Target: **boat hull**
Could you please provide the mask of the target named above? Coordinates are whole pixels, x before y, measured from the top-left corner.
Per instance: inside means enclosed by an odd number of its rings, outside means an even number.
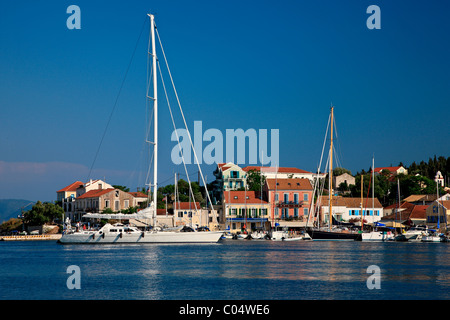
[[[222,236],[223,232],[209,231],[211,232],[153,232],[131,233],[132,234],[122,233],[118,234],[108,233],[101,234],[97,233],[76,233],[63,235],[58,242],[62,244],[124,244],[147,243],[151,244],[166,243],[215,243],[219,241]]]
[[[356,240],[359,234],[357,233],[335,232],[331,231],[315,230],[308,230],[308,233],[313,240],[327,240],[348,241],[352,241]]]
[[[438,236],[423,236],[421,240],[423,242],[440,242],[442,241],[440,237]]]
[[[387,234],[386,232],[376,231],[375,232],[371,232],[363,233],[359,234],[357,238],[355,239],[358,241],[389,241],[394,239],[393,235],[391,234]]]

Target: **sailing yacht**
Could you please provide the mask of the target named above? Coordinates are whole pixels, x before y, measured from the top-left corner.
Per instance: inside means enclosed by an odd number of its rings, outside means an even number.
[[[307,228],[307,232],[313,240],[354,240],[358,237],[358,233],[353,231],[345,226],[345,225],[336,221],[332,215],[333,197],[333,135],[334,113],[334,108],[332,105],[330,116],[331,121],[330,122],[331,133],[330,137],[329,164],[329,188],[330,192],[329,201],[329,211],[328,228],[315,228],[313,227]],[[350,227],[351,224],[347,225]]]
[[[113,214],[109,216],[102,214],[88,214],[84,217],[110,218],[115,219],[146,218],[152,215],[154,227],[148,231],[141,231],[137,228],[120,224],[107,224],[97,231],[90,231],[82,230],[73,232],[69,230],[60,238],[59,243],[66,244],[97,244],[120,243],[215,243],[219,241],[224,231],[199,231],[192,228],[184,227],[174,228],[165,230],[159,227],[155,227],[157,206],[157,185],[158,137],[158,121],[157,74],[157,63],[155,30],[157,33],[154,16],[148,13],[150,20],[151,53],[149,40],[148,56],[152,58],[152,67],[153,97],[149,97],[149,92],[147,92],[147,98],[153,102],[154,136],[154,140],[152,143],[154,150],[153,161],[153,184],[149,184],[149,187],[153,187],[153,200],[146,209],[141,210],[139,213],[132,215]],[[206,193],[210,202],[209,193]],[[147,86],[148,91],[151,86]],[[195,156],[195,148],[193,151]]]
[[[381,230],[376,230],[377,226],[381,226],[380,225],[379,223],[374,223],[373,226],[373,230],[368,232],[364,232],[360,233],[358,237],[354,240],[363,241],[387,241],[394,240],[394,235],[391,231]],[[374,159],[373,157],[372,166],[372,212],[375,212],[374,203],[375,198],[374,195],[375,184],[374,173]],[[362,217],[362,221],[364,221],[364,217]],[[363,177],[360,178],[363,179]],[[361,212],[363,212],[362,209]],[[362,204],[362,199],[361,202]]]

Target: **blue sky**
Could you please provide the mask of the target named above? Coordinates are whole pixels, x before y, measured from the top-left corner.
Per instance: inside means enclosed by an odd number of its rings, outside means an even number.
[[[314,172],[319,160],[330,104],[334,104],[340,151],[340,164],[354,172],[370,168],[373,153],[377,167],[424,160],[435,155],[450,156],[450,132],[448,128],[450,92],[449,87],[450,56],[448,12],[449,3],[439,1],[107,1],[24,1],[3,3],[0,24],[0,198],[21,198],[33,200],[55,200],[57,190],[76,180],[86,180],[143,24],[146,24],[90,178],[105,178],[108,183],[126,185],[133,189],[142,184],[144,166],[142,152],[145,129],[145,86],[148,31],[147,12],[154,14],[189,127],[202,120],[203,129],[216,128],[225,133],[225,129],[280,129],[280,166],[291,166]],[[160,105],[160,183],[172,183],[174,172],[184,172],[182,166],[175,167],[170,160],[172,127],[166,106]],[[68,30],[66,8],[73,3],[81,8],[81,30]],[[368,30],[366,8],[374,3],[381,8],[381,30]],[[203,166],[204,172],[211,182],[214,166]],[[188,172],[197,172],[192,165]]]

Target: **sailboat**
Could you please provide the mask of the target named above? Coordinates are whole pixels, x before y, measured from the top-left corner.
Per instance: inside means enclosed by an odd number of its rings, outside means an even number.
[[[152,52],[150,54],[150,40],[149,42],[148,57],[152,57],[152,67],[153,97],[149,97],[149,92],[147,92],[147,98],[153,101],[154,113],[154,140],[152,143],[154,149],[153,162],[153,184],[149,184],[149,187],[153,187],[153,200],[148,207],[133,215],[111,214],[112,215],[96,214],[85,215],[85,217],[98,217],[106,219],[116,219],[147,218],[152,215],[154,227],[148,231],[140,231],[138,228],[117,223],[113,225],[108,223],[98,230],[92,231],[87,230],[82,230],[74,232],[68,231],[60,238],[59,243],[66,244],[99,244],[122,243],[215,243],[219,241],[224,231],[198,231],[185,226],[181,226],[177,228],[165,229],[155,226],[157,206],[157,189],[158,185],[157,181],[158,141],[158,122],[157,73],[156,40],[155,35],[156,28],[154,15],[148,14],[150,21],[151,47]],[[210,193],[206,192],[210,202],[209,194]],[[149,90],[149,86],[147,86],[147,91]],[[195,151],[194,148],[194,154],[196,159]]]
[[[383,230],[377,230],[377,227],[381,227],[383,226],[379,223],[375,223],[373,224],[374,230],[368,232],[364,232],[360,233],[358,237],[354,240],[363,241],[386,241],[393,240],[394,236],[392,232],[391,231]],[[375,211],[374,208],[374,199],[375,201],[374,192],[375,187],[374,170],[374,159],[373,157],[372,164],[372,209],[373,215]],[[363,179],[362,175],[360,179]],[[364,221],[364,218],[362,218],[362,221]],[[361,212],[363,212],[362,209]]]
[[[429,230],[427,234],[422,237],[421,241],[424,242],[443,242],[444,240],[444,238],[439,235],[440,225],[440,221],[439,202],[439,184],[437,183],[436,182],[437,196],[436,200],[438,204],[437,217],[437,222],[436,231],[434,232],[430,231]]]
[[[307,228],[307,232],[313,240],[354,240],[358,237],[358,233],[350,229],[353,224],[347,224],[339,222],[332,216],[333,196],[333,136],[334,114],[334,108],[332,105],[330,115],[330,122],[331,134],[329,156],[329,211],[328,228],[315,228],[313,227]]]

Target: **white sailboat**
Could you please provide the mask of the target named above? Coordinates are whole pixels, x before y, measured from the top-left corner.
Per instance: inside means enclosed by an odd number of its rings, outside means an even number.
[[[374,230],[367,232],[362,232],[356,240],[365,241],[389,241],[394,239],[394,235],[392,232],[383,230],[376,230],[376,225],[375,223],[373,224]],[[372,166],[372,211],[374,215],[374,191],[375,187],[374,170],[374,159],[373,157]],[[362,222],[364,219],[364,217],[362,217]],[[363,179],[363,177],[360,178]],[[361,212],[363,212],[362,209]],[[373,214],[372,217],[374,216]]]
[[[149,14],[150,22],[151,46],[152,51],[150,54],[150,40],[148,54],[152,59],[152,67],[153,97],[149,97],[149,92],[147,92],[147,98],[153,101],[154,113],[154,141],[150,143],[154,146],[153,167],[153,184],[148,185],[153,188],[153,200],[147,208],[133,215],[112,214],[108,216],[103,214],[88,214],[87,217],[94,217],[117,219],[144,218],[148,218],[152,216],[154,226],[152,230],[148,231],[142,231],[137,228],[120,224],[106,224],[101,229],[94,231],[90,231],[82,230],[74,232],[69,231],[64,234],[59,241],[61,244],[99,244],[122,243],[215,243],[219,241],[224,231],[197,231],[191,228],[185,227],[173,228],[164,230],[160,228],[155,227],[157,205],[157,189],[158,185],[157,181],[158,147],[158,111],[157,84],[157,69],[156,42],[155,33],[156,27],[153,15]],[[208,191],[206,193],[213,209],[212,204]],[[205,187],[207,187],[202,174],[200,171]],[[215,213],[212,209],[213,216],[215,217]],[[194,156],[197,159],[194,148]]]
[[[439,209],[438,207],[437,214],[437,227],[435,232],[432,232],[428,231],[428,233],[422,237],[421,241],[424,242],[443,242],[445,238],[441,238],[439,234],[440,226],[440,216]],[[436,183],[437,197],[436,199],[439,205],[439,185],[440,184]]]

